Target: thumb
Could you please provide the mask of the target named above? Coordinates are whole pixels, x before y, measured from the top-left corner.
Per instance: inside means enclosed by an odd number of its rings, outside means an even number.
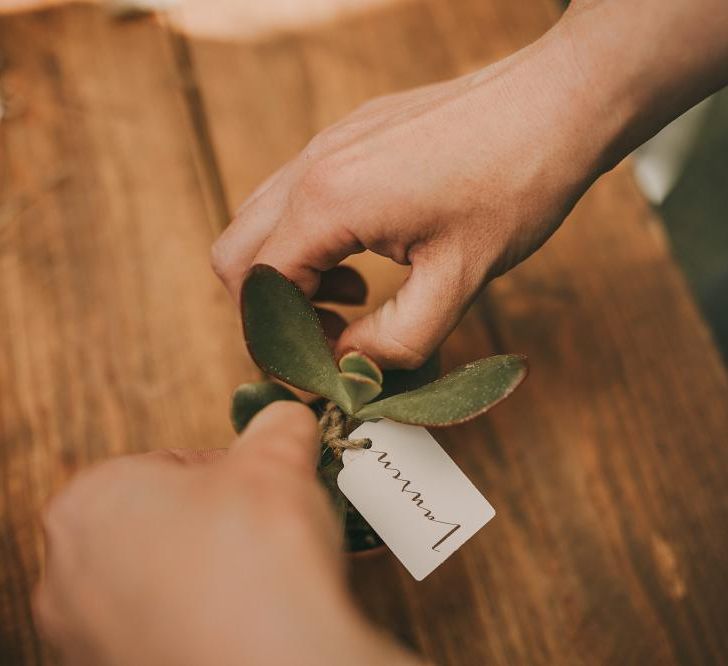
[[[444,263],[414,259],[410,276],[395,295],[375,311],[351,323],[339,338],[336,351],[339,356],[353,349],[361,350],[385,368],[414,369],[420,367],[457,324],[473,297],[477,287],[468,288],[470,281],[463,278],[460,271]]]
[[[314,473],[320,449],[320,433],[317,420],[312,410],[304,404],[292,401],[276,401],[260,411],[250,422],[243,433],[237,438],[231,447],[228,457],[231,464],[244,465],[255,459],[265,458],[275,460],[276,465],[287,467],[296,472]]]

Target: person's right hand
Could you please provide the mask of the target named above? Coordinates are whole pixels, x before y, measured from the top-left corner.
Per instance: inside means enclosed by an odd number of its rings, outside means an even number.
[[[310,298],[321,288],[330,300],[355,285],[341,283],[352,274],[326,273],[347,256],[367,249],[411,267],[411,274],[396,296],[370,315],[352,323],[338,339],[337,354],[358,347],[385,367],[418,367],[453,328],[476,293],[488,281],[527,257],[553,232],[596,174],[597,151],[584,150],[584,144],[598,145],[594,134],[586,141],[586,102],[573,94],[578,82],[563,41],[548,36],[509,58],[470,76],[371,101],[337,124],[316,136],[301,154],[262,185],[239,210],[235,219],[213,247],[213,266],[237,300],[244,273],[254,263],[269,263],[296,282]],[[568,108],[562,103],[571,95]]]
[[[373,100],[314,138],[305,150],[266,182],[239,210],[237,217],[213,248],[213,265],[236,299],[244,274],[253,263],[270,263],[294,281],[312,298],[320,287],[329,301],[352,296],[352,273],[327,273],[347,256],[368,249],[411,267],[410,277],[394,298],[373,313],[351,324],[338,339],[337,353],[359,347],[386,368],[419,366],[455,325],[469,303],[484,283],[522,261],[548,238],[592,181],[675,117],[728,82],[728,4],[723,0],[660,0],[598,2],[573,0],[561,20],[538,41],[484,70],[447,82]]]

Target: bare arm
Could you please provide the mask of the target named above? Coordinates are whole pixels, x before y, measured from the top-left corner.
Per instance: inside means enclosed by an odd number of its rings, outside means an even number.
[[[689,108],[728,83],[728,4],[722,0],[677,0],[666,3],[655,0],[609,2],[583,0],[574,4],[555,31],[571,51],[581,84],[592,93],[595,105],[595,119],[607,132],[601,139],[605,167],[611,166]]]

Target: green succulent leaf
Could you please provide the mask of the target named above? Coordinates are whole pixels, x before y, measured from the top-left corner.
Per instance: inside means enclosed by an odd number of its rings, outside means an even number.
[[[463,365],[442,378],[413,391],[389,397],[363,406],[354,415],[357,419],[366,420],[385,418],[403,423],[427,426],[445,426],[463,422],[483,413],[508,396],[523,380],[527,373],[527,363],[525,357],[518,355],[498,355]]]
[[[233,393],[231,403],[231,421],[236,432],[240,433],[257,413],[272,402],[281,400],[298,401],[297,396],[280,384],[268,381],[243,384],[237,387]]]
[[[353,413],[366,403],[371,401],[381,393],[381,385],[370,377],[365,375],[353,372],[345,372],[340,374],[340,378],[350,398],[351,410]]]
[[[320,395],[334,401],[347,411],[351,411],[349,397],[342,383],[316,312],[306,297],[296,285],[272,267],[264,264],[257,264],[250,269],[244,281],[241,292],[241,304],[245,338],[250,355],[258,366],[267,373],[301,389]]]
[[[339,359],[339,367],[342,373],[351,372],[366,376],[381,385],[383,380],[382,372],[376,363],[363,353],[356,351],[350,351]]]

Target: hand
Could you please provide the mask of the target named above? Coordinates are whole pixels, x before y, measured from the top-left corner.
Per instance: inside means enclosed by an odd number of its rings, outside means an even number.
[[[417,367],[453,328],[476,293],[488,281],[528,256],[554,231],[597,172],[597,155],[581,148],[586,119],[573,120],[587,103],[583,94],[572,96],[570,110],[561,103],[570,90],[570,59],[551,37],[536,43],[513,56],[473,75],[368,102],[348,117],[315,137],[300,155],[263,184],[243,206],[213,248],[213,266],[236,299],[246,270],[256,262],[273,264],[313,298],[325,292],[328,301],[352,293],[352,275],[329,271],[348,255],[368,249],[402,264],[411,264],[411,276],[394,298],[375,312],[351,324],[338,339],[337,353],[358,347],[384,366]]]
[[[260,412],[228,452],[162,451],[108,461],[80,474],[51,504],[46,516],[47,560],[45,576],[35,595],[37,623],[70,665],[142,665],[339,664],[415,664],[414,660],[367,625],[352,606],[345,589],[339,532],[327,499],[313,474],[320,442],[317,424],[311,410],[299,404],[281,401]]]
[[[660,0],[600,2],[573,0],[563,18],[537,42],[484,70],[454,80],[371,101],[313,139],[301,154],[262,185],[245,203],[213,249],[213,266],[237,300],[243,274],[255,262],[271,263],[314,298],[320,288],[330,301],[357,290],[353,274],[328,272],[347,256],[367,249],[412,267],[410,277],[392,300],[344,330],[337,343],[338,354],[359,347],[383,366],[417,367],[445,337],[481,287],[531,254],[551,235],[592,181],[676,116],[728,82],[728,4],[723,0]]]

